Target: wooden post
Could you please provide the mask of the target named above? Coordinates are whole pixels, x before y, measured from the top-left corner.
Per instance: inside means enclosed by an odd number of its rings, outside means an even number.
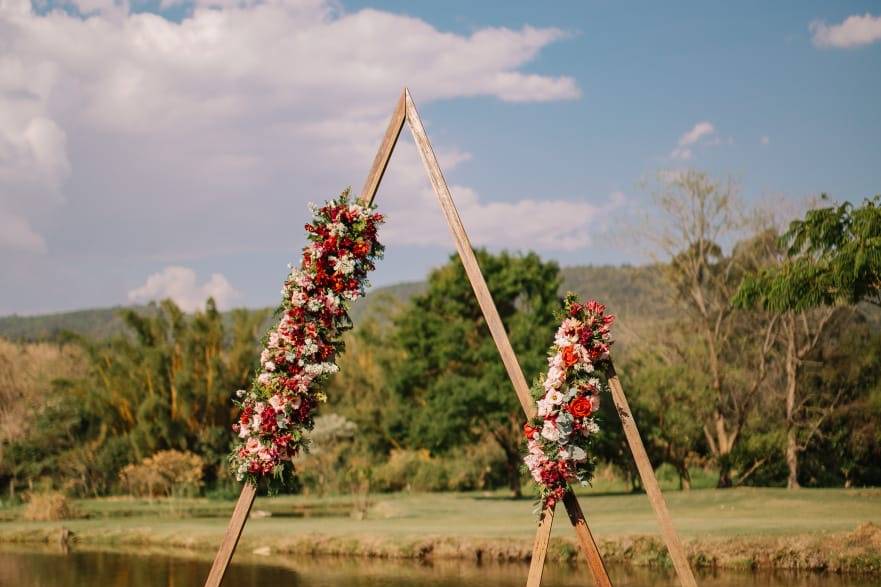
[[[244,527],[256,495],[256,487],[250,483],[245,483],[230,520],[220,547],[213,562],[205,587],[219,587],[223,579]]]
[[[555,507],[545,507],[542,512],[539,526],[537,531],[530,563],[529,573],[527,579],[526,587],[539,587],[541,583],[555,512]]]
[[[477,261],[472,247],[438,163],[432,147],[409,92],[405,88],[406,118],[417,145],[418,150],[453,237],[457,250],[492,336],[525,414],[529,420],[536,414],[536,407],[528,386]],[[576,497],[570,491],[569,496],[564,502],[598,586],[612,586],[604,565]]]
[[[399,97],[385,133],[360,195],[360,200],[368,204],[372,204],[406,119],[405,113],[406,97],[406,90],[404,90]]]
[[[673,525],[668,509],[631,412],[621,384],[610,360],[608,374],[612,397],[619,415],[625,434],[644,487],[660,526],[662,535],[669,552],[680,582],[683,587],[697,587],[696,580],[691,569],[683,546]]]

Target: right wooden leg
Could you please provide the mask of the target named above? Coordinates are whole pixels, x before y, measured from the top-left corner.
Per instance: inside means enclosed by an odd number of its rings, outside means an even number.
[[[563,499],[571,522],[575,529],[580,545],[586,556],[589,568],[597,587],[613,587],[600,553],[589,528],[576,496],[570,491]]]

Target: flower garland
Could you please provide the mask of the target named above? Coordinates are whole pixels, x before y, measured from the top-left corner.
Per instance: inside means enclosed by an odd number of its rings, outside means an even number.
[[[599,427],[594,417],[600,406],[600,394],[608,388],[603,367],[609,356],[609,349],[612,342],[610,328],[616,317],[605,314],[605,306],[593,300],[581,305],[574,294],[566,294],[562,321],[549,352],[549,371],[533,386],[533,395],[537,402],[537,415],[524,426],[527,448],[524,460],[527,468],[540,489],[540,500],[545,507],[551,507],[569,491],[569,483],[577,481],[586,486],[591,481],[596,463],[591,448]]]
[[[347,189],[337,198],[320,207],[310,204],[314,220],[305,226],[310,243],[304,248],[300,268],[292,268],[283,286],[279,323],[267,333],[260,359],[261,369],[248,390],[238,390],[235,403],[240,409],[239,419],[232,426],[239,439],[228,459],[235,478],[256,484],[267,477],[270,491],[289,485],[294,473],[292,458],[309,445],[305,433],[314,427],[315,408],[327,398],[321,390],[330,375],[337,372],[336,357],[342,350],[341,334],[353,326],[347,312],[350,302],[363,296],[368,285],[367,273],[374,268],[374,261],[382,256],[383,247],[377,240],[377,228],[385,219],[371,207],[353,201]]]

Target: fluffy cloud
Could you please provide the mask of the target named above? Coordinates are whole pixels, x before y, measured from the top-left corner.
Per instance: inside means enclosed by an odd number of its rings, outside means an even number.
[[[232,256],[288,250],[299,244],[306,202],[330,196],[349,183],[359,188],[402,84],[408,83],[418,103],[483,95],[507,102],[538,102],[577,99],[582,93],[572,77],[523,71],[544,48],[567,37],[557,28],[481,28],[463,35],[442,31],[417,18],[371,9],[348,13],[333,3],[317,0],[186,0],[162,0],[162,6],[185,10],[186,16],[178,22],[153,13],[130,13],[129,3],[115,0],[74,0],[79,16],[66,11],[36,12],[27,0],[0,0],[0,263],[11,259],[24,268],[23,256],[49,251],[41,271],[56,274],[87,266],[100,254],[104,275],[126,272],[127,280],[168,265],[182,265],[211,258],[215,264],[232,262]],[[561,200],[550,201],[544,216],[563,231],[554,238],[533,229],[536,200],[491,202],[463,186],[456,193],[475,242],[499,246],[569,249],[587,240],[576,234],[597,216],[591,205]],[[414,149],[400,146],[382,188],[382,206],[390,218],[388,243],[439,242],[413,233],[446,234],[435,204],[423,198],[427,181]],[[471,157],[455,145],[437,144],[446,172]],[[397,219],[414,219],[414,225],[394,233]],[[506,231],[489,214],[511,222]]]
[[[691,159],[693,155],[693,146],[695,145],[705,137],[709,137],[715,133],[715,127],[709,122],[703,121],[697,123],[688,131],[681,136],[676,146],[669,155],[672,159],[687,160]]]
[[[194,311],[203,307],[207,298],[212,297],[219,308],[224,309],[229,308],[241,295],[229,282],[224,275],[217,273],[212,274],[209,280],[199,285],[195,271],[189,268],[178,266],[170,266],[157,273],[150,275],[142,286],[128,292],[128,301],[135,303],[139,303],[170,298],[185,311]]]
[[[820,19],[809,24],[809,29],[812,34],[812,41],[815,46],[823,48],[851,48],[873,43],[881,40],[881,16],[875,16],[868,13],[861,15],[852,15],[839,24],[830,25]]]

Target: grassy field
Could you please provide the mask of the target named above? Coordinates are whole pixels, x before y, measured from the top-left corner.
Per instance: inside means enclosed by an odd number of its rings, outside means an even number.
[[[243,552],[264,551],[398,557],[526,559],[536,525],[530,499],[513,500],[501,494],[467,494],[397,494],[372,496],[364,520],[351,517],[354,505],[352,498],[294,496],[258,498],[239,547]],[[881,571],[881,490],[799,490],[741,488],[732,490],[701,490],[666,494],[678,530],[688,544],[690,555],[698,565],[727,567],[762,566]],[[95,546],[162,546],[209,552],[220,542],[233,503],[206,499],[145,501],[120,498],[75,501],[84,518],[57,522],[29,522],[18,519],[16,508],[3,511],[7,521],[0,523],[0,542],[55,541],[62,526],[70,530],[79,544]],[[588,493],[582,497],[582,506],[605,554],[611,558],[643,564],[667,564],[653,515],[645,495]],[[576,556],[573,534],[565,517],[557,518],[551,559],[570,559]]]

